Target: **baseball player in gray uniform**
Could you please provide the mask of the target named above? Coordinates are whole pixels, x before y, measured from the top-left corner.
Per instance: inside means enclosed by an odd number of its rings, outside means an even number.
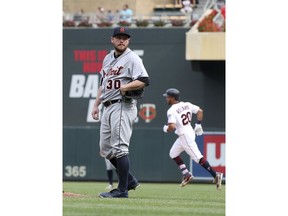
[[[128,191],[136,188],[139,184],[136,178],[129,171],[130,164],[129,157],[129,144],[132,133],[132,126],[137,117],[136,98],[143,96],[143,88],[149,85],[149,77],[140,57],[128,48],[130,40],[130,34],[128,28],[122,27],[116,27],[111,38],[111,42],[115,50],[111,51],[104,59],[101,72],[102,78],[100,86],[98,90],[97,97],[91,114],[94,119],[98,120],[99,111],[98,107],[101,102],[104,106],[104,110],[101,117],[100,138],[100,155],[108,159],[116,169],[118,173],[118,188],[114,189],[109,192],[100,193],[99,196],[107,198],[114,197],[128,198]]]

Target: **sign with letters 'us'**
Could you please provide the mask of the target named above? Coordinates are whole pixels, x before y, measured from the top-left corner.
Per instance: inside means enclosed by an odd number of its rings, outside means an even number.
[[[199,149],[203,155],[209,162],[212,168],[217,172],[221,172],[225,174],[226,163],[225,162],[225,134],[224,132],[214,133],[216,132],[210,133],[208,132],[201,136],[196,136],[196,142],[199,148]],[[206,170],[200,165],[191,160],[191,162],[190,169],[196,180],[197,179],[213,179],[213,178],[210,173]]]

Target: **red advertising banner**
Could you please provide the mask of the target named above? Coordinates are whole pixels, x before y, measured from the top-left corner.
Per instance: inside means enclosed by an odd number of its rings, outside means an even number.
[[[215,171],[224,173],[225,175],[225,135],[204,135],[204,153],[203,151],[204,156],[209,162]]]
[[[225,138],[225,133],[223,132],[206,132],[204,135],[196,137],[196,142],[200,151],[210,164],[213,169],[217,172],[222,172],[225,177],[226,173],[225,149],[226,145]],[[196,179],[208,179],[213,178],[210,173],[201,166],[193,161],[191,159],[191,171]]]

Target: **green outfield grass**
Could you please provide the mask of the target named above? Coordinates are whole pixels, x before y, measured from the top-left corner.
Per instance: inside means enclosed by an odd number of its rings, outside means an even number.
[[[63,197],[63,215],[66,216],[145,216],[166,216],[170,215],[181,216],[221,216],[225,215],[225,185],[222,185],[222,191],[217,191],[214,184],[198,184],[192,183],[182,188],[178,184],[142,183],[140,187],[135,191],[129,191],[129,199],[110,199],[98,198],[99,192],[105,191],[106,183],[90,182],[63,182],[63,189],[65,192],[69,192],[86,195],[82,197]]]

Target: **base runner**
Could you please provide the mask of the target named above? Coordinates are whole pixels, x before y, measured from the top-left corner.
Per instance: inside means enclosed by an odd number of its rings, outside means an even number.
[[[179,155],[184,151],[197,163],[201,165],[205,169],[214,177],[214,183],[216,183],[216,187],[219,191],[221,189],[221,185],[223,173],[218,172],[216,173],[210,165],[209,163],[203,156],[199,150],[197,145],[195,141],[195,132],[197,136],[204,134],[201,123],[203,116],[203,111],[200,107],[193,104],[189,102],[183,102],[179,100],[180,96],[180,92],[176,89],[170,87],[163,96],[166,97],[166,101],[171,107],[167,112],[168,122],[163,128],[164,133],[171,132],[175,130],[175,132],[178,136],[178,139],[174,143],[170,151],[170,157],[175,161],[182,173],[183,177],[180,186],[183,187],[190,182],[193,178],[192,174],[188,170],[183,160]],[[197,114],[197,122],[194,129],[194,131],[191,125],[192,114]]]

